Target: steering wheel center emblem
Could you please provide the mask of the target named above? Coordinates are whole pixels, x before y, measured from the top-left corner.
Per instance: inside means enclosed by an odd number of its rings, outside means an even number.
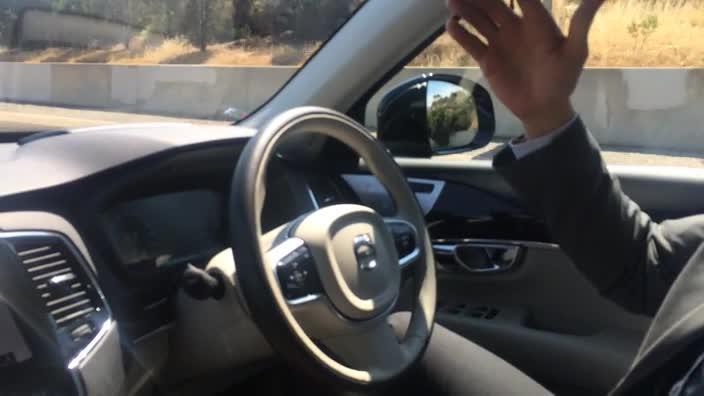
[[[353,247],[359,268],[363,271],[373,271],[377,266],[375,245],[368,233],[356,236],[353,240]]]

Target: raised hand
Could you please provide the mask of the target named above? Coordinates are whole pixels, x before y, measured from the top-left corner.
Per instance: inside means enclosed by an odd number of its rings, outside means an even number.
[[[478,63],[494,93],[523,123],[527,139],[538,137],[564,124],[575,114],[569,101],[588,55],[588,35],[593,19],[604,0],[583,0],[572,19],[568,35],[564,35],[540,0],[518,0],[523,16],[519,16],[501,0],[448,0],[448,6],[453,16],[447,21],[446,30]],[[472,26],[486,39],[485,43],[459,23],[462,18]]]

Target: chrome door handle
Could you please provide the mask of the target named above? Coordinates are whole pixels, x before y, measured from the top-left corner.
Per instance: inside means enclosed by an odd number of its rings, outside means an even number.
[[[459,266],[467,272],[474,273],[496,273],[508,271],[514,268],[520,257],[522,252],[522,247],[518,244],[487,242],[467,242],[458,244],[448,243],[433,243],[433,249],[438,258],[442,257],[451,258]]]

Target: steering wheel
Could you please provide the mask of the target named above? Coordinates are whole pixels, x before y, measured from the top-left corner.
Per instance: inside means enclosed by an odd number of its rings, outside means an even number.
[[[232,182],[230,209],[231,240],[240,288],[251,316],[275,351],[297,366],[322,379],[342,381],[346,384],[364,387],[387,382],[399,376],[423,354],[432,330],[436,305],[435,264],[423,214],[400,169],[394,160],[365,128],[346,116],[325,108],[305,107],[291,110],[279,115],[249,141],[239,159]],[[312,134],[322,135],[338,140],[355,151],[387,190],[395,202],[396,212],[393,217],[383,217],[368,207],[350,204],[334,205],[318,209],[272,231],[263,233],[261,219],[266,193],[267,167],[285,138]],[[388,323],[400,293],[402,271],[413,271],[412,281],[413,305],[406,332],[396,330]],[[397,248],[399,238],[412,247],[403,251],[400,259]]]

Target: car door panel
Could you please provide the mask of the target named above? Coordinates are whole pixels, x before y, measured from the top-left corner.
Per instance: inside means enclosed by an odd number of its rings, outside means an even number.
[[[617,166],[609,166],[610,171],[618,180],[623,190],[653,218],[657,221],[702,213],[704,206],[701,197],[704,192],[704,172],[696,168],[641,166]],[[402,158],[397,160],[408,177],[443,181],[448,183],[452,182],[474,188],[495,196],[499,199],[516,206],[520,206],[520,202],[515,196],[510,187],[493,169],[490,161],[470,161]],[[459,197],[454,199],[467,200]]]
[[[559,393],[568,394],[606,392],[627,370],[649,325],[650,318],[632,314],[601,296],[554,242],[543,222],[523,207],[508,185],[492,168],[488,161],[451,161],[398,159],[423,207],[438,261],[438,322],[496,353]],[[699,213],[703,206],[697,198],[704,195],[704,177],[688,169],[679,170],[641,167],[612,167],[624,190],[657,221]],[[521,252],[509,270],[470,272],[447,249],[456,244],[519,246]],[[362,202],[370,204],[366,193],[353,185]],[[431,201],[426,194],[433,191],[436,195]],[[376,206],[381,200],[377,185]]]
[[[493,351],[535,378],[547,384],[575,385],[596,390],[606,390],[615,383],[628,367],[648,323],[648,319],[624,312],[621,308],[601,297],[557,247],[528,244],[515,269],[511,272],[491,274],[468,274],[461,271],[441,271],[438,276],[439,309],[438,322]]]

